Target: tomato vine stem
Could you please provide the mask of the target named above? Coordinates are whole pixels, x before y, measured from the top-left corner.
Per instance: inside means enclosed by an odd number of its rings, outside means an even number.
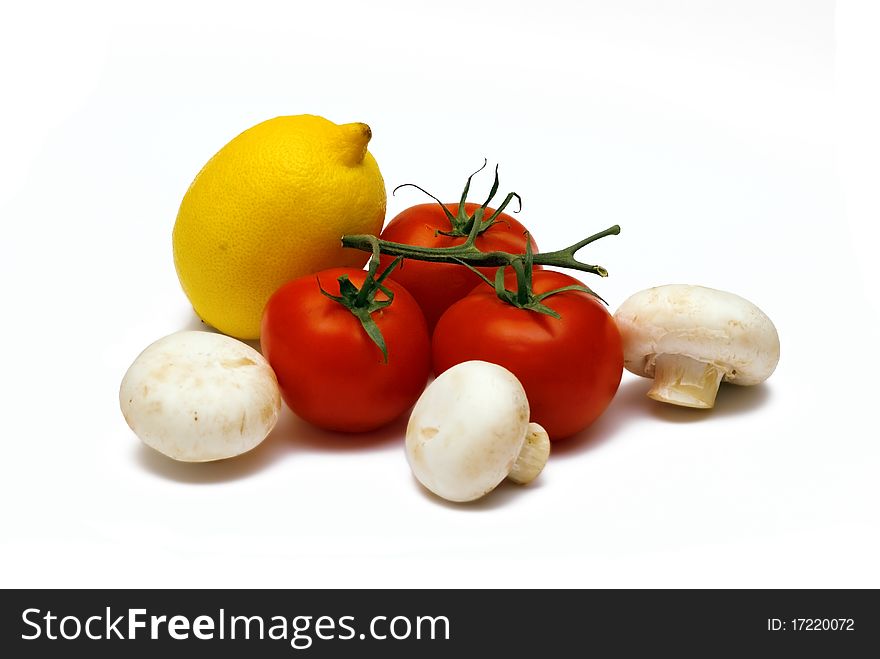
[[[466,238],[461,244],[447,247],[425,247],[388,241],[369,234],[344,235],[341,239],[342,247],[372,252],[369,280],[375,275],[376,262],[380,253],[397,258],[388,270],[380,277],[379,283],[401,259],[406,259],[462,265],[470,269],[483,281],[494,288],[499,299],[513,306],[559,318],[559,314],[542,302],[549,296],[568,291],[582,291],[606,302],[586,285],[575,284],[539,294],[533,293],[533,265],[543,265],[581,271],[607,278],[608,272],[604,267],[579,261],[575,254],[586,246],[604,237],[621,233],[619,225],[615,225],[559,250],[534,254],[527,233],[525,255],[498,251],[484,252],[476,246],[476,238],[495,224],[503,210],[515,199],[521,204],[521,197],[513,191],[507,195],[498,209],[485,219],[489,204],[499,189],[498,167],[496,165],[494,181],[487,199],[469,215],[464,208],[473,177],[484,169],[488,162],[484,159],[483,165],[468,177],[455,214],[435,196],[415,184],[404,184],[394,189],[393,193],[405,186],[415,187],[439,203],[451,227],[449,231],[437,230],[435,234]],[[363,326],[385,352],[381,338],[373,335],[378,331],[369,320],[369,312],[363,313],[353,308],[352,313],[368,316]],[[517,286],[515,292],[505,289],[505,270],[508,266],[515,272]],[[476,268],[497,267],[494,282]]]
[[[402,261],[402,257],[398,257],[379,275],[378,270],[380,264],[378,246],[372,248],[372,255],[369,262],[367,275],[360,289],[352,282],[347,274],[337,278],[341,295],[334,295],[325,290],[316,275],[316,280],[321,294],[347,308],[360,322],[365,332],[381,351],[385,363],[388,363],[388,351],[382,332],[371,315],[391,305],[395,294],[382,283]],[[380,291],[386,296],[386,300],[377,300],[376,295]]]
[[[575,258],[575,254],[584,247],[604,237],[621,233],[619,225],[615,225],[560,250],[549,252],[533,254],[530,241],[527,236],[525,255],[499,251],[485,252],[476,247],[475,242],[482,219],[482,208],[478,208],[466,240],[460,245],[442,248],[430,248],[386,241],[371,235],[347,235],[342,237],[342,246],[372,252],[375,258],[378,253],[395,256],[397,261],[408,258],[416,260],[459,264],[469,268],[486,283],[495,288],[498,298],[513,306],[559,318],[559,314],[542,302],[548,297],[562,292],[576,290],[590,294],[605,303],[601,297],[585,285],[573,285],[536,295],[532,288],[532,271],[535,264],[554,266],[588,272],[604,277],[608,276],[607,270],[602,266],[583,263]],[[517,291],[509,291],[505,289],[504,270],[510,266],[516,274]],[[498,266],[494,282],[475,268]]]
[[[416,260],[445,263],[461,263],[475,267],[500,267],[513,266],[515,261],[522,260],[522,255],[499,251],[484,252],[474,245],[482,216],[481,209],[477,209],[470,233],[462,244],[449,247],[433,248],[410,245],[383,240],[373,235],[365,234],[351,234],[342,237],[342,246],[371,252],[377,249],[383,254]],[[574,255],[584,247],[604,237],[621,233],[619,225],[615,225],[562,249],[549,252],[540,252],[532,255],[532,264],[558,267],[592,273],[602,277],[608,277],[607,269],[599,265],[588,264],[577,260]]]
[[[468,214],[466,208],[467,197],[473,177],[481,172],[487,165],[488,160],[484,158],[483,165],[468,177],[459,201],[456,214],[452,213],[448,207],[437,197],[418,185],[411,183],[406,183],[399,185],[392,190],[392,196],[402,187],[412,187],[417,189],[433,199],[439,204],[450,224],[450,229],[446,231],[437,229],[437,234],[453,237],[467,237],[476,224],[478,236],[495,224],[504,220],[498,218],[512,201],[516,199],[520,208],[513,213],[521,211],[522,202],[521,197],[515,192],[508,193],[502,202],[487,219],[483,220],[489,205],[499,189],[499,168],[496,164],[493,184],[487,198],[473,214]]]

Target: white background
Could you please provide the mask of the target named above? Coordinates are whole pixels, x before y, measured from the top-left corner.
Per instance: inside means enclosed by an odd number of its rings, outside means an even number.
[[[878,3],[758,0],[731,2],[466,2],[20,3],[6,9],[0,27],[0,217],[2,221],[3,342],[0,483],[0,583],[4,586],[606,586],[880,586],[877,397],[877,234],[879,165]],[[425,494],[409,474],[402,447],[402,424],[356,439],[311,430],[287,412],[268,442],[239,460],[207,465],[175,464],[141,446],[118,413],[117,388],[128,363],[153,339],[196,324],[173,270],[170,236],[179,200],[202,163],[238,132],[273,115],[319,113],[337,122],[366,121],[387,186],[414,181],[451,200],[483,156],[501,164],[502,188],[523,195],[522,219],[545,248],[557,248],[618,222],[624,233],[597,243],[582,258],[608,267],[609,279],[588,281],[615,307],[635,290],[676,281],[728,289],[754,301],[776,321],[783,357],[772,380],[756,389],[723,388],[711,414],[664,407],[645,398],[648,382],[625,373],[617,399],[590,431],[556,447],[544,475],[528,489],[507,485],[475,505],[454,507]],[[389,199],[389,217],[424,198],[408,189]],[[488,174],[473,185],[477,198],[490,186]]]

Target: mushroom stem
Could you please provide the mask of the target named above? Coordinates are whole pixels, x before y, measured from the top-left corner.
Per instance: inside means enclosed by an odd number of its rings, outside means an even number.
[[[712,362],[705,362],[682,355],[670,354],[660,354],[656,356],[654,379],[654,384],[647,395],[654,400],[693,408],[708,409],[713,407],[720,382],[725,372]]]
[[[533,422],[529,426],[523,446],[508,476],[509,479],[518,484],[525,485],[534,480],[540,473],[546,464],[550,451],[550,441],[549,436],[542,426]]]

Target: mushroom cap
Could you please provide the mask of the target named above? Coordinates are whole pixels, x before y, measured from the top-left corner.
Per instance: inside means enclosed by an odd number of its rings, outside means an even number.
[[[770,376],[778,363],[780,352],[778,333],[771,320],[756,306],[740,296],[727,292],[700,286],[674,284],[647,289],[636,293],[623,302],[614,316],[623,339],[625,368],[640,376],[653,377],[657,354],[683,355],[702,362],[712,363],[724,372],[723,380],[742,385],[758,384]]]
[[[146,445],[178,461],[199,462],[229,458],[248,451],[262,442],[275,425],[280,411],[281,399],[275,374],[263,356],[245,343],[221,334],[202,331],[184,331],[167,336],[151,344],[134,361],[124,376],[119,393],[121,410],[129,426]]]
[[[427,387],[413,409],[406,432],[406,454],[414,475],[427,489],[450,501],[462,502],[477,499],[493,489],[508,475],[523,446],[529,425],[529,404],[523,387],[513,373],[498,365],[481,361],[467,361],[454,366],[441,374]]]

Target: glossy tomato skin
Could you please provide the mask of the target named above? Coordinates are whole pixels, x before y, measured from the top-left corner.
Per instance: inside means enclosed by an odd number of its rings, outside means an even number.
[[[297,415],[312,424],[325,429],[346,432],[364,432],[378,428],[395,419],[413,405],[424,388],[430,372],[430,341],[424,317],[416,302],[403,287],[394,282],[384,282],[395,295],[392,305],[371,314],[385,339],[389,362],[384,362],[382,352],[365,332],[359,320],[345,307],[321,294],[317,280],[328,293],[339,295],[338,277],[344,274],[360,289],[366,276],[365,271],[348,268],[335,268],[288,282],[271,297],[265,308],[262,320],[261,347],[265,356],[275,371],[284,401]],[[375,299],[386,300],[386,296],[379,291]]]
[[[425,315],[429,328],[433,328],[445,310],[455,302],[467,295],[481,280],[465,267],[455,264],[405,260],[390,277],[404,286],[418,302]],[[449,247],[465,243],[465,237],[451,237],[438,234],[438,230],[449,231],[451,227],[448,219],[438,203],[427,203],[410,207],[399,214],[386,226],[381,235],[384,240],[412,245],[430,247]],[[476,247],[483,251],[503,251],[511,253],[524,253],[526,244],[525,227],[508,214],[503,213],[497,218],[498,222],[478,236],[475,242]],[[465,211],[470,215],[481,205],[474,203],[465,203]],[[489,277],[494,277],[495,267],[479,269]],[[381,261],[383,269],[392,261],[393,257],[383,255]],[[454,216],[458,211],[459,204],[445,204]],[[487,207],[484,218],[488,218],[495,210]],[[532,250],[538,251],[537,244],[531,238]]]
[[[493,289],[484,284],[447,310],[438,323],[433,336],[432,350],[434,370],[438,375],[455,364],[471,360],[481,360],[496,363],[510,370],[522,383],[530,404],[531,420],[542,425],[553,440],[563,439],[584,429],[599,417],[615,395],[622,377],[623,357],[621,337],[612,316],[595,296],[577,291],[560,293],[545,299],[543,303],[561,315],[561,319],[512,306],[498,299]],[[545,270],[533,272],[533,288],[537,294],[581,282],[565,274]],[[515,291],[515,278],[508,276],[507,289]]]

